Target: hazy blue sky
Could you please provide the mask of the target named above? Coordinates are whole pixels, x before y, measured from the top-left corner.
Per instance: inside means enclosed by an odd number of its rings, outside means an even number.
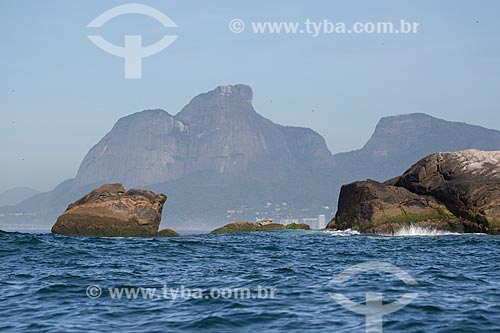
[[[136,1],[156,8],[168,15],[179,27],[167,29],[153,19],[139,15],[126,15],[115,18],[96,32],[114,44],[123,44],[124,34],[142,34],[145,45],[154,43],[166,34],[179,35],[177,40],[162,52],[144,60],[142,80],[125,80],[123,60],[104,52],[87,39],[88,34],[97,33],[86,25],[104,11],[128,1],[50,1],[0,0],[1,45],[0,86],[0,142],[2,161],[0,177],[0,191],[15,186],[29,186],[42,190],[49,190],[62,180],[73,177],[84,155],[111,128],[118,118],[148,108],[162,108],[175,115],[196,94],[210,90],[221,84],[247,83],[253,87],[255,109],[276,123],[311,127],[323,135],[333,153],[360,148],[371,134],[379,118],[388,115],[423,111],[437,117],[500,129],[500,1],[202,1]],[[238,35],[228,31],[228,23],[233,17],[247,21],[298,21],[327,19],[334,22],[379,21],[397,22],[401,19],[420,22],[419,33],[411,35],[366,34],[358,35],[257,35],[247,30]]]

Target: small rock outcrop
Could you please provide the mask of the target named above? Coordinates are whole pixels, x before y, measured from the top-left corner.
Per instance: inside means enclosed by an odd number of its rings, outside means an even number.
[[[52,229],[53,233],[69,236],[121,237],[139,237],[174,236],[178,235],[172,230],[168,229],[158,232],[163,206],[167,198],[164,194],[156,194],[152,191],[132,189],[127,192],[121,184],[106,184],[92,191],[77,201],[69,205],[67,209],[57,220]]]
[[[260,222],[255,223],[239,221],[237,222],[230,223],[222,227],[216,229],[209,233],[214,234],[219,234],[241,232],[268,231],[282,230],[293,229],[299,229],[308,230],[310,229],[309,225],[305,224],[295,224],[285,225],[274,223],[265,223],[263,224]]]
[[[237,232],[250,232],[257,231],[257,228],[255,224],[250,222],[239,221],[237,222],[230,223],[222,227],[216,229],[210,232],[212,234],[228,233]]]
[[[451,153],[438,153],[430,155],[416,163],[401,176],[382,183],[369,180],[357,182],[342,186],[336,215],[326,228],[344,229],[352,228],[361,232],[380,233],[393,233],[396,229],[409,224],[441,230],[461,232],[485,232],[493,234],[500,234],[500,151],[465,150]]]
[[[181,236],[175,231],[171,229],[167,228],[161,230],[157,233],[156,237],[177,237]]]

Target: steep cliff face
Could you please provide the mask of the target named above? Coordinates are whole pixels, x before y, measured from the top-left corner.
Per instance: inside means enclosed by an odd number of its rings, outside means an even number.
[[[201,172],[210,177],[223,178],[227,182],[256,178],[274,179],[286,177],[295,166],[322,163],[326,166],[330,163],[331,155],[322,137],[313,130],[280,126],[261,116],[253,110],[252,101],[253,93],[250,87],[245,85],[218,86],[215,90],[197,96],[174,117],[161,110],[148,110],[120,119],[110,132],[93,148],[83,160],[75,180],[79,186],[105,182],[121,182],[129,186],[140,186],[163,183]]]
[[[189,129],[180,121],[163,110],[147,110],[120,119],[109,133],[96,145],[88,153],[83,160],[77,174],[75,181],[77,186],[84,186],[89,184],[121,182],[127,186],[149,185],[180,177],[183,173],[182,162],[187,152]]]
[[[292,158],[289,147],[279,126],[256,113],[251,103],[253,94],[251,88],[245,85],[221,86],[208,93],[197,96],[186,106],[180,112],[177,116],[190,127],[190,140],[187,167],[190,173],[202,170],[210,170],[216,173],[240,178],[244,175],[263,177],[276,177],[283,176],[286,167]]]

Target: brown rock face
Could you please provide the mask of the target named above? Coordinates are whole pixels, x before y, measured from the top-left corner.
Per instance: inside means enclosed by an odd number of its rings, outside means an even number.
[[[156,195],[153,191],[131,189],[127,192],[121,184],[106,184],[97,189],[92,191],[79,200],[69,205],[67,209],[57,220],[52,228],[52,232],[68,236],[126,237],[150,237],[157,236],[163,207],[167,197],[162,194]]]
[[[353,228],[363,232],[385,233],[402,224],[411,224],[438,229],[465,232],[485,232],[493,234],[500,234],[500,151],[463,150],[463,151],[431,154],[415,164],[401,176],[389,180],[383,184],[373,181],[357,182],[342,186],[337,214],[327,227],[340,229]]]
[[[405,225],[412,224],[420,226],[431,226],[438,229],[446,230],[461,231],[461,227],[456,217],[448,211],[446,207],[430,196],[420,196],[402,188],[370,180],[357,182],[342,186],[340,196],[337,214],[326,228],[344,229],[351,228],[362,232],[390,234]]]
[[[420,195],[431,195],[444,204],[454,214],[485,226],[492,233],[500,232],[500,151],[465,150],[456,152],[432,154],[416,163],[396,181],[396,186],[404,187],[413,192]]]

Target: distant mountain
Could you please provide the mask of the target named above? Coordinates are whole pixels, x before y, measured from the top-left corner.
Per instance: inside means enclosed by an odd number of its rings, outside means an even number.
[[[239,219],[272,218],[276,220],[283,218],[315,217],[320,214],[333,215],[341,185],[352,181],[369,178],[381,181],[397,176],[422,157],[438,151],[453,151],[474,148],[484,150],[500,150],[500,132],[476,126],[442,120],[423,114],[411,114],[382,118],[371,138],[363,148],[350,152],[331,155],[322,136],[310,129],[281,126],[259,115],[252,106],[253,92],[249,86],[239,85],[218,86],[212,91],[195,96],[175,117],[162,110],[146,110],[120,119],[103,139],[92,148],[83,160],[75,177],[60,184],[53,191],[38,194],[13,207],[4,208],[0,210],[10,221],[22,219],[25,213],[34,214],[41,221],[51,224],[67,205],[91,190],[105,183],[121,182],[128,188],[138,187],[165,193],[168,197],[164,211],[163,221],[170,227],[185,229],[189,228],[208,229]]]
[[[345,153],[335,154],[333,158],[335,173],[345,184],[355,180],[363,180],[368,178],[380,181],[386,180],[404,172],[409,167],[425,156],[438,152],[463,150],[473,148],[484,150],[498,150],[500,146],[500,131],[485,128],[468,124],[443,120],[421,113],[416,113],[386,117],[381,119],[377,125],[375,131],[363,148]]]
[[[221,86],[212,91],[196,96],[175,117],[162,110],[148,110],[120,119],[113,128],[85,157],[74,180],[78,186],[99,183],[122,182],[127,187],[150,185],[167,182],[203,172],[205,181],[213,180],[219,183],[239,183],[245,180],[270,180],[286,177],[299,168],[314,168],[329,167],[331,162],[331,154],[321,136],[310,129],[280,126],[256,113],[252,106],[252,89],[244,84],[233,86]]]
[[[0,193],[0,206],[6,206],[15,205],[41,192],[34,189],[27,187],[16,187],[11,189],[10,189]]]
[[[209,229],[227,222],[231,211],[243,212],[242,218],[255,219],[257,209],[266,214],[274,214],[276,210],[268,208],[267,213],[262,208],[269,202],[287,203],[288,216],[294,216],[303,210],[318,209],[329,202],[335,188],[330,170],[332,165],[332,156],[322,136],[310,129],[278,125],[258,114],[252,106],[253,91],[246,85],[220,86],[209,92],[196,96],[175,117],[162,110],[146,110],[120,119],[105,137],[91,149],[82,162],[75,178],[62,183],[53,191],[32,197],[8,212],[39,212],[53,220],[73,201],[91,189],[106,183],[122,182],[126,188],[139,187],[165,193],[169,197],[164,210],[164,218],[169,225],[185,227],[193,225]]]

